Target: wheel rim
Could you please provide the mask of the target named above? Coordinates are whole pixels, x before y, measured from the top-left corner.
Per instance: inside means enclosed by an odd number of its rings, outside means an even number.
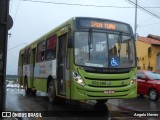
[[[152,91],[154,90],[150,91],[150,97],[152,100],[156,99],[157,94],[156,91]]]

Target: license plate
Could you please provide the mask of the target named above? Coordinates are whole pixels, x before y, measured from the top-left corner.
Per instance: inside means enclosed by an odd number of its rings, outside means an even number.
[[[104,93],[107,94],[114,94],[116,92],[113,90],[105,90]]]
[[[92,81],[92,85],[97,86],[106,86],[107,85],[106,81]]]

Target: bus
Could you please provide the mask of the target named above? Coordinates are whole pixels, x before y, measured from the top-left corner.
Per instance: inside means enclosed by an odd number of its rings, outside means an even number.
[[[95,100],[101,103],[107,102],[108,99],[123,98],[132,98],[136,97],[137,93],[137,79],[135,75],[137,68],[137,62],[135,41],[133,32],[131,27],[129,24],[113,20],[99,18],[85,17],[73,17],[39,38],[19,51],[19,55],[18,70],[18,78],[19,82],[24,88],[26,94],[34,93],[37,91],[47,92],[50,103],[55,103],[59,97],[65,98],[71,100],[85,101],[90,100]]]

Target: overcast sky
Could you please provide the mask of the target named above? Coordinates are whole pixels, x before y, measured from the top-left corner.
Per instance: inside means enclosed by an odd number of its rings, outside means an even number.
[[[109,19],[116,20],[128,23],[132,26],[134,31],[135,17],[135,10],[134,6],[125,0],[30,0],[27,1],[23,0],[10,0],[10,14],[14,20],[14,24],[12,28],[9,32],[12,35],[8,39],[8,44],[7,67],[7,74],[17,74],[18,66],[18,58],[19,50],[25,46],[38,38],[52,29],[68,19],[76,16],[95,17]],[[138,9],[138,14],[137,23],[138,25],[137,32],[139,36],[146,36],[149,34],[160,35],[160,17],[159,19],[150,15],[142,10]],[[140,4],[146,7],[159,7],[159,8],[146,8],[156,14],[160,16],[160,5],[160,0],[138,0],[139,4]],[[86,5],[105,6],[113,6],[111,7],[97,7],[72,5],[56,4],[51,3],[33,2],[30,1],[39,1],[59,3],[80,4]],[[134,1],[136,0],[131,0]]]

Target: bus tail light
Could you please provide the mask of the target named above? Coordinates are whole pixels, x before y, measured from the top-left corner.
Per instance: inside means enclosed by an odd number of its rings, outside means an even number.
[[[85,85],[84,81],[80,75],[76,72],[73,71],[72,74],[75,81],[79,84],[83,86]]]

